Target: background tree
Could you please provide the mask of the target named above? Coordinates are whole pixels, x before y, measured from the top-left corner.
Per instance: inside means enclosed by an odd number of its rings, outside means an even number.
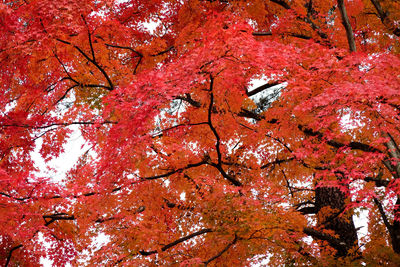
[[[0,75],[1,79],[0,110],[0,194],[2,222],[0,229],[0,259],[4,265],[38,265],[42,255],[52,259],[55,265],[73,264],[128,265],[250,265],[267,259],[270,265],[307,265],[368,264],[395,266],[400,260],[399,185],[399,83],[399,3],[395,1],[254,1],[56,1],[39,0],[35,1],[5,1],[1,4]],[[46,161],[59,157],[72,131],[76,125],[90,148],[79,160],[64,181],[57,182],[51,177],[39,177],[31,154],[37,148]],[[363,210],[368,212],[367,236],[360,237],[352,216]],[[94,240],[98,235],[106,236],[108,241],[95,254],[91,254]],[[264,77],[265,84],[251,89],[251,82]],[[152,33],[144,25],[153,20],[157,25]]]

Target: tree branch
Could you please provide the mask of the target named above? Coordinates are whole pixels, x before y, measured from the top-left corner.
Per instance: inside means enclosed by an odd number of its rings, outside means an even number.
[[[92,60],[95,61],[96,61],[95,56],[94,47],[93,49],[92,39],[89,27],[86,21],[86,20],[82,14],[81,13],[81,17],[84,22],[85,25],[87,29],[89,42],[91,52],[92,56]]]
[[[0,124],[0,128],[13,127],[19,128],[38,129],[44,129],[56,126],[62,126],[81,125],[85,125],[104,124],[116,124],[119,122],[111,121],[106,121],[108,120],[104,121],[99,123],[91,121],[83,121],[81,122],[77,121],[73,122],[57,123],[53,123],[46,125],[38,126],[34,126],[26,124],[18,125],[20,124]]]
[[[232,241],[222,250],[214,256],[209,259],[208,260],[203,262],[206,267],[208,264],[224,254],[229,248],[237,242],[238,238],[236,234],[235,235],[235,236],[233,240],[234,241]]]
[[[312,228],[306,227],[303,230],[304,233],[312,237],[320,240],[327,241],[333,248],[338,249],[345,249],[346,244],[338,239],[328,234],[324,233],[321,232]]]
[[[237,112],[237,116],[242,117],[253,119],[257,121],[259,121],[265,118],[264,116],[256,113],[257,112],[252,111],[242,108],[241,109],[241,110],[238,114]]]
[[[164,178],[173,175],[173,174],[181,172],[185,170],[207,164],[207,161],[205,160],[203,160],[197,163],[189,164],[184,167],[180,168],[177,169],[163,174],[153,176],[145,177],[140,178],[143,180],[153,180],[161,178]]]
[[[190,94],[188,93],[186,93],[185,96],[177,96],[176,99],[179,99],[184,101],[188,103],[197,108],[200,108],[201,107],[201,103],[198,101],[192,99]]]
[[[392,226],[389,222],[383,207],[380,201],[375,197],[374,196],[374,200],[373,198],[375,204],[378,208],[379,212],[386,227],[392,239],[393,239],[393,230]]]
[[[331,146],[337,148],[348,147],[352,149],[360,150],[366,152],[379,153],[383,153],[382,151],[372,146],[360,142],[356,142],[354,141],[347,144],[341,143],[334,140],[327,140],[326,143]],[[323,139],[323,135],[322,133],[306,127],[302,125],[298,125],[299,130],[300,130],[307,135],[312,136],[314,136],[321,140]]]
[[[203,234],[212,232],[212,230],[208,228],[204,229],[203,229],[184,237],[178,239],[166,245],[161,248],[161,251],[166,251],[166,250],[179,244],[192,238]],[[150,255],[159,253],[160,252],[156,250],[148,251],[140,250],[139,253],[143,256],[148,256]]]
[[[242,186],[242,183],[226,173],[222,167],[222,155],[220,149],[220,137],[217,132],[212,122],[212,111],[213,107],[214,97],[212,90],[213,90],[214,79],[210,74],[210,103],[208,109],[208,124],[216,139],[216,144],[215,144],[217,155],[217,163],[209,163],[210,165],[215,167],[220,172],[222,176],[236,186]]]
[[[159,52],[155,54],[150,55],[154,57],[157,56],[162,55],[169,52],[170,51],[176,48],[174,46],[170,46],[164,50]]]
[[[278,82],[277,81],[273,82],[267,83],[256,88],[250,91],[246,90],[246,95],[249,97],[254,95],[265,90],[270,88],[281,84],[281,82]]]
[[[289,3],[288,5],[285,1],[281,0],[271,0],[271,2],[275,3],[286,9],[290,9]]]
[[[168,128],[162,129],[153,136],[153,138],[162,136],[164,132],[168,131],[181,127],[195,126],[204,125],[208,125],[208,122],[200,122],[198,123],[194,123],[180,124],[173,126],[172,126]]]
[[[395,35],[399,37],[400,37],[400,28],[394,24],[394,22],[389,19],[389,14],[388,12],[383,10],[382,6],[380,4],[379,0],[371,0],[371,1],[375,8],[378,13],[378,16],[385,27],[389,29]]]
[[[388,180],[383,180],[382,177],[382,172],[379,172],[377,176],[375,177],[366,177],[365,176],[364,181],[369,182],[374,182],[376,187],[386,187],[391,182]]]
[[[133,74],[136,74],[138,68],[144,56],[142,53],[130,47],[126,46],[122,46],[110,44],[104,44],[109,47],[111,47],[121,49],[125,49],[129,50],[134,53],[139,57],[139,59],[134,69]]]
[[[342,22],[345,28],[350,52],[355,52],[356,50],[356,46],[353,32],[347,13],[344,3],[344,0],[338,0],[338,5],[342,18]]]
[[[294,157],[290,157],[292,158],[282,159],[277,159],[274,161],[273,161],[261,166],[260,168],[263,169],[267,168],[274,165],[278,164],[278,165],[282,163],[289,162],[295,159]]]
[[[16,247],[11,248],[11,250],[10,250],[6,260],[5,267],[7,267],[9,265],[12,255],[13,252],[18,249],[24,246],[20,244],[21,245],[14,246]]]
[[[94,60],[87,55],[81,48],[75,45],[70,42],[57,38],[56,40],[62,43],[67,44],[73,47],[90,62],[101,72],[107,81],[109,85],[109,86],[108,90],[110,91],[114,90],[114,86],[110,78],[103,68]]]
[[[296,37],[296,38],[308,40],[312,38],[311,37],[303,34],[293,33],[284,33],[280,35],[287,35],[292,37]],[[252,35],[255,36],[272,36],[272,33],[270,32],[252,32]]]
[[[59,214],[44,215],[42,216],[45,221],[45,226],[47,226],[54,222],[58,220],[75,220],[75,219],[74,215],[69,215],[65,213],[57,213]]]

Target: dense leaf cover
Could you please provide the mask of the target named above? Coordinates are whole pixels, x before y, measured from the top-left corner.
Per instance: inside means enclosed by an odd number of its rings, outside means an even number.
[[[315,266],[344,265],[395,266],[400,263],[400,45],[400,2],[384,0],[256,0],[252,1],[210,0],[123,0],[2,0],[0,11],[0,264],[7,266],[39,266],[41,257],[51,259],[54,265],[125,266],[181,265],[186,266],[242,266],[262,263],[271,266]],[[46,162],[63,155],[64,147],[72,133],[79,130],[89,148],[63,179],[41,175],[31,155],[36,150]],[[354,221],[359,213],[364,215],[361,228],[356,228]],[[251,84],[259,78],[265,83],[254,88]],[[95,245],[98,236],[104,236],[102,245]],[[151,21],[156,26],[151,31],[147,26]]]

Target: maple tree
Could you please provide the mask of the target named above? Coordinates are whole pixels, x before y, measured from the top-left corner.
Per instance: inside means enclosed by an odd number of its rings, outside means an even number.
[[[6,0],[1,2],[0,26],[0,204],[0,263],[6,266],[37,266],[45,256],[57,266],[67,264],[146,266],[179,264],[184,266],[213,265],[239,266],[263,263],[273,266],[360,264],[394,266],[400,262],[400,150],[399,144],[400,80],[400,2],[387,0],[321,1],[304,0],[204,1],[157,0],[149,1]],[[32,154],[36,150],[46,162],[60,156],[73,131],[80,131],[89,147],[62,181],[40,174]],[[368,215],[361,229],[355,228],[354,219],[360,212]],[[99,249],[94,244],[97,236],[107,236],[107,241]],[[255,79],[263,79],[265,84],[252,88]],[[154,31],[147,30],[146,23],[157,22]]]

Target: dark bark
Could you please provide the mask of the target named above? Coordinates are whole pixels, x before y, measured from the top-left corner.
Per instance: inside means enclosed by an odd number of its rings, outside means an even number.
[[[18,249],[24,246],[22,245],[18,245],[10,249],[9,253],[6,260],[5,267],[9,266],[9,264],[11,260],[13,252]]]
[[[342,21],[343,25],[345,28],[348,42],[349,46],[349,50],[352,52],[355,52],[356,50],[356,46],[353,32],[347,13],[344,3],[344,0],[338,0],[338,6],[342,17]]]
[[[382,206],[376,199],[375,202],[377,204],[383,220],[389,232],[391,238],[391,242],[393,250],[398,254],[400,254],[400,221],[396,220],[400,215],[400,195],[397,195],[397,199],[395,207],[393,213],[395,220],[393,221],[392,225],[389,224]],[[386,133],[386,137],[390,139],[386,143],[387,151],[389,158],[383,161],[383,163],[387,168],[391,172],[394,179],[400,179],[400,162],[399,164],[400,156],[400,150],[394,138],[390,133]]]
[[[337,250],[336,257],[344,257],[349,255],[350,250],[356,246],[358,242],[357,233],[352,217],[351,213],[344,212],[347,198],[346,194],[339,187],[329,187],[321,186],[316,188],[315,193],[315,207],[319,221],[318,222],[318,227],[333,231],[338,237],[339,243],[335,242],[329,242],[330,245]],[[327,208],[333,212],[327,213]]]
[[[389,13],[388,11],[383,9],[381,5],[379,0],[371,0],[371,1],[375,8],[381,21],[385,26],[388,29],[395,35],[399,37],[400,37],[400,27],[397,26],[389,17]]]
[[[282,84],[281,83],[276,81],[274,82],[267,83],[256,88],[250,91],[247,91],[246,89],[246,95],[249,97],[261,92],[272,87]]]
[[[400,254],[400,221],[395,219],[392,225],[391,241],[393,250],[398,254]],[[394,212],[396,218],[400,219],[400,197],[398,194]]]

